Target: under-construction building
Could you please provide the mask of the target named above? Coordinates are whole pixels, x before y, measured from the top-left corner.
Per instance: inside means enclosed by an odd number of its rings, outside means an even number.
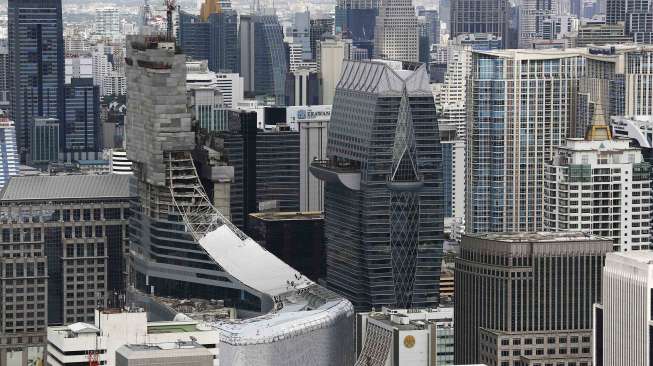
[[[133,200],[130,227],[132,281],[136,288],[149,293],[185,298],[196,297],[228,300],[236,306],[264,314],[244,321],[206,322],[220,331],[220,363],[232,365],[334,365],[353,364],[353,306],[349,301],[321,287],[277,258],[239,230],[218,211],[207,196],[198,176],[191,154],[195,146],[190,114],[186,105],[186,77],[185,56],[179,52],[170,38],[137,36],[128,38],[127,79],[129,111],[126,121],[127,151],[134,168],[133,190],[138,200]]]

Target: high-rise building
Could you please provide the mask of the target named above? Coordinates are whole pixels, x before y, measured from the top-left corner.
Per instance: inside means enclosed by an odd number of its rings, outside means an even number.
[[[451,4],[450,27],[450,38],[454,38],[461,34],[470,33],[489,33],[501,38],[503,47],[506,46],[508,35],[508,14],[510,6],[508,0],[452,0]]]
[[[545,206],[543,215],[546,231],[581,231],[612,239],[614,251],[626,251],[648,249],[650,244],[651,184],[649,163],[645,162],[638,148],[630,147],[627,139],[610,140],[596,135],[611,135],[604,124],[588,133],[588,140],[574,139],[567,139],[565,144],[557,148],[553,160],[546,165],[544,201]],[[599,128],[606,130],[599,133]]]
[[[93,84],[93,78],[73,78],[70,84],[66,84],[64,98],[64,118],[61,130],[63,141],[63,152],[65,156],[63,160],[67,161],[80,160],[91,160],[100,159],[102,155],[102,130],[100,124],[100,98],[99,87]]]
[[[590,365],[592,358],[591,348],[592,328],[592,306],[601,296],[601,272],[606,254],[612,250],[611,240],[580,232],[563,233],[522,233],[474,234],[463,237],[455,272],[455,364],[520,365],[542,365],[554,361]]]
[[[325,182],[325,232],[327,243],[327,285],[333,290],[346,296],[359,310],[383,306],[418,307],[434,306],[439,302],[438,284],[442,251],[443,225],[442,155],[434,104],[425,65],[404,64],[400,62],[358,61],[345,61],[336,92],[328,133],[327,160],[313,163],[310,171]]]
[[[27,160],[30,165],[46,166],[51,162],[58,162],[60,155],[60,120],[53,118],[36,118],[31,126],[30,137],[30,142],[31,150]]]
[[[238,35],[238,15],[235,11],[227,9],[212,13],[206,18],[180,11],[179,16],[178,42],[184,53],[196,61],[207,60],[209,69],[215,72],[230,72],[235,73],[239,71],[240,67]]]
[[[418,15],[424,17],[425,21],[426,29],[426,34],[428,38],[429,50],[431,45],[440,43],[440,16],[438,10],[434,10],[430,9],[428,10],[422,9],[418,11]]]
[[[653,46],[645,45],[619,45],[601,48],[594,47],[584,54],[586,64],[584,74],[579,83],[578,103],[575,124],[569,133],[575,137],[582,137],[589,126],[597,121],[603,124],[607,124],[612,116],[640,116],[653,115],[653,97],[649,92],[653,84]]]
[[[286,36],[292,37],[294,43],[301,45],[301,60],[310,60],[313,58],[311,46],[311,25],[310,12],[306,10],[302,12],[297,12],[293,14],[291,25],[286,32]]]
[[[130,196],[128,175],[93,175],[31,176],[11,178],[0,198],[0,207],[3,217],[11,218],[8,223],[3,223],[2,228],[6,233],[23,231],[23,242],[44,247],[47,264],[47,283],[48,315],[47,320],[49,324],[70,324],[81,321],[92,321],[95,309],[106,306],[110,295],[114,292],[124,292],[127,280],[128,235],[127,230]],[[15,215],[19,206],[21,211],[20,216]],[[31,237],[24,234],[31,232]]]
[[[321,105],[321,86],[319,75],[314,68],[301,67],[287,75],[286,96],[286,106],[302,106]]]
[[[11,105],[10,100],[10,96],[11,94],[9,86],[10,86],[10,79],[9,58],[8,49],[6,45],[0,47],[0,108],[7,116]]]
[[[590,45],[594,45],[598,46],[603,45],[610,45],[628,43],[633,42],[633,37],[627,33],[623,22],[615,24],[594,23],[580,24],[577,35],[576,34],[575,45],[578,47],[585,47]]]
[[[98,37],[103,38],[107,38],[111,39],[120,37],[122,35],[120,27],[121,23],[120,22],[119,9],[114,7],[109,7],[103,8],[96,9],[95,22],[95,32]]]
[[[21,161],[26,161],[27,155],[31,150],[29,143],[30,128],[38,117],[63,119],[64,63],[64,50],[61,0],[11,0],[8,4],[9,59],[11,100],[11,111],[10,116],[15,122]]]
[[[401,365],[408,364],[413,366],[446,365],[453,365],[454,321],[454,315],[453,308],[421,309],[394,309],[385,307],[378,311],[357,314],[356,342],[357,346],[357,362],[354,366],[379,365]]]
[[[369,57],[374,53],[375,26],[376,18],[379,13],[380,0],[338,0],[335,10],[335,34],[339,34],[344,38],[351,39],[354,46],[367,50]]]
[[[642,43],[653,43],[653,9],[649,0],[606,0],[606,23],[611,25],[623,22],[625,26],[625,31],[628,35],[632,36],[635,42]]]
[[[221,92],[223,99],[224,108],[234,108],[244,99],[244,79],[238,73],[217,73],[209,70],[207,62],[205,61],[198,62],[194,61],[187,61],[187,77],[186,81],[188,89],[195,86],[208,87],[215,87]]]
[[[325,106],[301,107],[288,107],[288,111],[287,115],[291,114],[290,110],[296,110],[296,119],[295,124],[300,136],[300,207],[300,211],[304,212],[319,211],[324,211],[324,182],[318,179],[310,173],[310,165],[313,161],[326,159],[328,125],[331,112],[331,106]],[[292,129],[292,123],[288,117],[290,125]]]
[[[285,86],[288,68],[288,64],[283,39],[284,38],[283,29],[278,20],[277,15],[259,15],[255,16],[254,33],[254,93],[274,97],[275,103],[282,106],[285,102]]]
[[[320,286],[277,258],[237,228],[217,210],[204,188],[193,159],[194,152],[208,151],[202,147],[196,150],[195,137],[186,103],[186,56],[176,52],[174,43],[167,37],[128,37],[127,66],[129,109],[126,120],[126,136],[128,157],[133,160],[134,178],[131,186],[135,195],[129,231],[131,260],[130,273],[136,289],[156,296],[165,295],[180,298],[221,299],[253,314],[247,321],[222,321],[209,324],[220,331],[219,348],[219,364],[239,366],[250,365],[340,365],[353,364],[353,308],[350,302],[335,293]],[[268,150],[265,163],[282,175],[279,166],[298,166],[297,160],[286,163],[273,154],[283,151],[284,145],[276,151]],[[271,178],[272,174],[260,176],[262,183]],[[250,155],[250,161],[264,160],[257,156]],[[270,189],[271,194],[280,194]]]
[[[378,58],[383,58],[391,60],[411,61],[415,62],[419,61],[419,44],[418,40],[419,32],[419,26],[412,0],[380,0],[379,14],[376,19],[375,27],[374,46],[374,56]]]
[[[288,67],[288,60],[283,31],[276,15],[257,14],[253,15],[245,15],[240,17],[240,52],[241,74],[244,79],[246,93],[273,97],[276,104],[281,105],[285,104],[285,92]]]
[[[314,281],[322,279],[325,275],[326,263],[324,241],[324,217],[322,212],[265,212],[249,214],[248,226],[247,230],[253,238],[274,255],[291,265]]]
[[[102,96],[117,96],[126,94],[126,86],[124,56],[124,52],[121,46],[113,44],[105,44],[99,43],[92,49],[92,68],[94,84],[100,86],[100,92]]]
[[[321,41],[334,35],[334,18],[329,17],[327,18],[319,18],[310,20],[310,43],[311,53],[314,60],[317,56],[317,44]]]
[[[322,84],[322,92],[321,90],[322,104],[328,105],[333,103],[337,84],[341,74],[343,62],[348,59],[350,55],[351,43],[344,40],[334,38],[330,38],[319,42],[318,58],[317,62]]]
[[[518,28],[519,34],[519,48],[531,48],[534,41],[539,39],[543,39],[543,21],[547,18],[558,14],[558,0],[552,0],[540,1],[536,0],[527,0],[519,3],[519,24]]]
[[[653,348],[651,341],[651,333],[653,329],[650,304],[653,299],[653,252],[649,251],[610,253],[606,257],[602,275],[602,291],[600,303],[595,305],[594,324],[593,364],[605,366],[634,365],[643,365],[651,363]]]
[[[244,92],[252,94],[255,90],[254,81],[255,59],[254,50],[255,52],[255,16],[243,14],[240,17],[239,37],[240,61],[240,74],[243,78],[244,82]]]
[[[298,132],[276,128],[263,130],[257,128],[256,113],[241,111],[229,111],[228,129],[213,134],[211,148],[220,154],[220,160],[226,165],[233,167],[234,173],[229,196],[230,218],[235,225],[244,229],[248,227],[249,214],[262,211],[300,212],[300,137]]]
[[[20,171],[20,160],[18,155],[15,128],[14,123],[5,117],[0,117],[0,189],[9,181],[10,177],[19,175]]]
[[[553,158],[554,147],[560,145],[567,136],[569,127],[573,125],[578,80],[581,75],[583,62],[579,50],[534,50],[473,52],[469,94],[467,136],[467,169],[466,227],[469,232],[516,232],[541,231],[543,227],[543,186],[545,170],[545,162]],[[514,85],[520,85],[520,93],[508,93]]]
[[[2,243],[0,247],[2,271],[0,282],[3,289],[3,301],[0,311],[2,318],[0,325],[0,341],[4,345],[0,350],[0,365],[16,365],[43,364],[45,357],[45,347],[47,343],[48,279],[48,259],[41,229],[33,230],[16,224],[23,221],[23,217],[17,217],[5,216],[4,221],[0,226],[2,233]],[[10,219],[13,224],[8,224]]]

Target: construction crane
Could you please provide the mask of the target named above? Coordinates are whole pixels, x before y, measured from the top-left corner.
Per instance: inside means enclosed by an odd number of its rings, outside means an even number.
[[[172,40],[173,38],[173,21],[172,14],[173,12],[176,8],[176,0],[164,0],[164,5],[166,9],[167,23],[167,31],[166,35],[168,40]]]

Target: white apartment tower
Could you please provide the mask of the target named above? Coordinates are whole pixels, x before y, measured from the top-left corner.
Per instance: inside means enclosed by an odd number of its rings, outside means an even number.
[[[4,186],[12,176],[20,175],[20,160],[17,150],[16,137],[16,133],[14,125],[14,122],[4,117],[0,117],[0,188],[4,187]]]
[[[545,196],[544,222],[546,231],[581,231],[613,239],[614,251],[629,251],[649,248],[650,240],[651,183],[649,173],[649,164],[645,162],[639,149],[629,146],[629,140],[625,139],[610,140],[598,139],[594,140],[571,138],[566,140],[565,144],[557,148],[554,158],[546,167],[544,190]]]
[[[112,8],[101,8],[96,10],[95,27],[96,25],[96,33],[99,37],[106,38],[116,38],[121,36],[121,24],[119,14],[119,9],[111,7]]]
[[[601,303],[594,306],[594,331],[593,364],[607,366],[638,365],[650,365],[653,360],[653,355],[651,347],[653,334],[653,251],[642,251],[611,253],[607,254],[603,270]]]
[[[376,18],[374,46],[374,57],[379,58],[393,60],[409,61],[416,62],[419,60],[419,44],[418,40],[419,30],[419,24],[413,5],[412,0],[382,0],[379,9],[379,14]]]

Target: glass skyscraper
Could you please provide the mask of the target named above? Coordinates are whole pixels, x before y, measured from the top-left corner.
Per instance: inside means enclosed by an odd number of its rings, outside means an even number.
[[[283,29],[276,15],[256,15],[254,19],[254,90],[256,94],[274,96],[275,100],[278,105],[284,105],[285,101],[285,86],[288,69],[288,61],[285,50]]]
[[[543,191],[545,163],[553,158],[554,147],[560,145],[567,136],[569,127],[574,125],[578,81],[583,69],[583,59],[578,52],[556,50],[518,51],[473,52],[470,98],[468,106],[467,147],[467,170],[466,227],[468,232],[514,232],[541,231],[543,227]]]
[[[100,124],[99,99],[99,86],[93,86],[93,78],[73,78],[70,84],[65,84],[65,95],[63,133],[62,132],[64,152],[67,156],[66,160],[97,159],[101,157],[102,145],[102,132]]]
[[[208,60],[209,70],[216,72],[238,72],[240,68],[238,30],[238,15],[235,11],[227,9],[219,12],[210,14],[207,19],[203,19],[199,16],[179,11],[179,34],[178,43],[185,54],[196,60]]]
[[[327,161],[317,162],[312,165],[312,173],[325,181],[325,234],[327,242],[327,284],[329,288],[345,296],[360,310],[383,306],[396,306],[406,308],[436,306],[439,300],[439,281],[442,250],[444,205],[442,181],[442,155],[433,99],[425,66],[417,63],[353,61],[344,61],[342,77],[337,88],[328,134]]]
[[[29,142],[29,130],[36,117],[56,118],[62,121],[64,80],[64,50],[61,0],[9,0],[8,5],[8,32],[11,105],[11,118],[15,121],[21,160],[25,160],[30,149]]]
[[[451,5],[450,28],[450,38],[453,39],[460,34],[473,33],[490,33],[501,38],[504,46],[506,45],[508,32],[508,13],[510,8],[508,0],[452,0]]]

